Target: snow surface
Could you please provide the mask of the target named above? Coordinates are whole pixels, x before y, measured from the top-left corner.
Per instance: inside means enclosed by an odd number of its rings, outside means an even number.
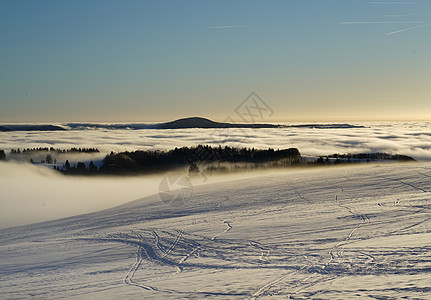
[[[361,298],[390,299],[431,299],[431,216],[430,211],[431,163],[416,164],[374,165],[348,168],[344,167],[302,170],[253,176],[243,179],[195,186],[192,197],[182,206],[166,206],[154,195],[103,211],[36,224],[0,230],[0,298],[9,299],[41,298],[46,299],[116,299],[120,298],[159,299],[264,299],[270,297],[284,299],[344,299]]]

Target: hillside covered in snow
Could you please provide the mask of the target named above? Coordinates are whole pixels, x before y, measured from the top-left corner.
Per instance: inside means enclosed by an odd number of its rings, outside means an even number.
[[[430,243],[431,223],[430,211],[431,167],[429,163],[402,164],[328,168],[260,174],[228,181],[205,184],[194,184],[192,196],[182,192],[183,202],[165,206],[157,194],[103,211],[41,223],[0,230],[0,289],[5,299],[22,299],[32,297],[48,299],[68,298],[77,299],[136,297],[143,299],[201,299],[265,299],[271,296],[281,299],[351,299],[358,298],[392,299],[396,298],[427,299],[431,296],[431,247]]]

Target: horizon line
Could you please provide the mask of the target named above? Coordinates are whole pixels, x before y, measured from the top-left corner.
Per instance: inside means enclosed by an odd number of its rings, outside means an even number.
[[[234,121],[220,120],[219,122],[218,118],[213,118],[197,116],[190,116],[188,117],[180,117],[173,119],[172,118],[163,120],[100,120],[96,121],[92,120],[69,120],[33,121],[20,121],[0,122],[0,125],[13,124],[46,124],[55,123],[59,124],[70,123],[108,123],[112,124],[117,123],[162,123],[175,121],[183,119],[196,118],[201,118],[220,123],[266,123],[264,124],[270,123],[281,122],[285,123],[292,122],[339,122],[431,122],[431,119],[423,118],[392,118],[380,119],[376,118],[364,119],[359,118],[345,119],[330,118],[326,119],[311,119],[307,118],[301,119],[284,119],[262,120],[256,120],[252,122],[240,120],[240,121],[232,120]]]

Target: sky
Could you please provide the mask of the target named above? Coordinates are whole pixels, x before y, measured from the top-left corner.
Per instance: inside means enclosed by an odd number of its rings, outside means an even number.
[[[431,116],[431,38],[431,1],[423,0],[408,1],[316,0],[255,1],[251,0],[219,1],[193,0],[101,1],[96,0],[52,1],[1,0],[0,8],[0,123],[68,121],[130,122],[166,121],[189,116],[201,116],[220,121],[230,118],[235,122],[235,111],[252,91],[256,92],[273,113],[259,121],[391,120],[429,120]]]

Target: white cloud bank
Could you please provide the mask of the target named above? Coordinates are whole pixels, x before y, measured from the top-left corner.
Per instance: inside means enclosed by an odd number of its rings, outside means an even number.
[[[90,130],[51,132],[0,132],[0,149],[22,148],[43,146],[60,148],[81,147],[97,147],[102,151],[100,158],[111,151],[119,151],[143,149],[171,149],[177,147],[204,144],[262,148],[282,148],[297,147],[303,155],[326,155],[334,153],[383,152],[408,155],[420,160],[431,160],[431,122],[364,122],[353,125],[363,125],[367,128],[323,129],[301,128],[245,129],[210,129],[138,130]]]
[[[12,148],[43,147],[69,148],[74,147],[98,147],[101,151],[99,158],[103,157],[112,150],[117,151],[144,149],[170,149],[177,147],[204,144],[262,148],[282,148],[297,147],[302,154],[315,156],[337,153],[384,152],[408,155],[420,160],[431,160],[431,122],[397,122],[360,123],[367,128],[337,129],[286,128],[264,129],[189,129],[167,130],[90,130],[51,132],[0,132],[0,149],[8,150]],[[129,177],[125,178],[107,177],[102,178],[63,176],[57,175],[45,168],[29,164],[8,163],[0,163],[0,228],[26,224],[101,210],[116,206],[140,198],[157,193],[162,176]]]
[[[151,177],[147,176],[122,178],[113,177],[109,178],[99,178],[64,176],[57,175],[46,168],[25,163],[0,163],[0,228],[32,223],[97,211],[120,205],[139,198],[157,193],[160,177]]]

